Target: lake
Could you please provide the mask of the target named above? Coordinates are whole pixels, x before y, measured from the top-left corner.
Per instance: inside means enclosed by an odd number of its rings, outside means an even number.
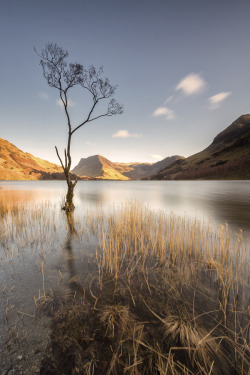
[[[92,228],[96,211],[105,212],[122,203],[137,202],[146,206],[155,213],[162,211],[167,215],[173,213],[181,217],[187,217],[211,224],[213,228],[228,225],[231,232],[237,235],[242,231],[248,249],[250,236],[250,181],[79,181],[75,190],[75,225],[82,229],[78,241],[67,242],[68,227],[64,212],[60,210],[66,190],[66,181],[0,181],[0,217],[2,228],[0,226],[0,284],[2,292],[0,303],[0,346],[3,348],[0,355],[1,369],[6,371],[14,365],[16,369],[25,368],[24,374],[36,373],[48,343],[50,330],[50,317],[36,312],[37,302],[51,290],[55,293],[60,293],[61,286],[80,273],[84,273],[88,264],[88,257],[94,255],[99,243]]]
[[[242,229],[248,235],[250,231],[250,181],[79,181],[75,190],[75,203],[77,210],[100,207],[106,208],[112,205],[125,201],[134,200],[142,202],[154,210],[162,210],[166,212],[174,211],[177,214],[184,215],[195,216],[201,219],[212,220],[220,224],[228,223],[233,230]],[[29,204],[50,201],[59,206],[66,192],[65,181],[0,181],[0,203],[4,204]]]

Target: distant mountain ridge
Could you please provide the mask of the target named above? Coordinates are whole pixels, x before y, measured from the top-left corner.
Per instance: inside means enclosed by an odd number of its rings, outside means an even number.
[[[176,160],[173,164],[161,169],[161,171],[149,177],[149,179],[165,180],[196,179],[250,179],[250,114],[246,114],[241,116],[225,129],[216,136],[211,144],[206,149],[183,160]]]
[[[0,138],[0,180],[36,180],[65,179],[65,178],[62,168],[58,165],[49,162],[24,152],[8,141]],[[177,156],[167,158],[159,162],[153,164],[147,163],[114,163],[100,155],[95,155],[87,158],[82,158],[76,167],[72,171],[72,177],[75,178],[77,174],[79,179],[104,179],[123,180],[140,179],[157,172],[162,168],[181,157]]]
[[[106,179],[121,180],[138,180],[146,177],[158,172],[163,168],[167,166],[177,160],[184,159],[180,156],[176,156],[168,157],[160,161],[153,164],[149,163],[122,163],[112,162],[102,156],[98,155],[94,155],[87,158],[82,158],[76,167],[72,171],[73,173],[78,175],[82,177],[86,176],[90,178]]]
[[[250,179],[250,114],[246,114],[241,116],[225,129],[218,134],[210,145],[202,151],[187,158],[177,155],[169,157],[155,163],[122,163],[112,162],[100,155],[96,155],[81,159],[78,164],[72,171],[79,179],[97,179],[130,180],[148,179],[151,180],[224,179]],[[30,180],[53,179],[64,179],[65,177],[61,167],[22,151],[12,144],[4,139],[0,138],[0,180]],[[74,179],[76,176],[72,175]]]

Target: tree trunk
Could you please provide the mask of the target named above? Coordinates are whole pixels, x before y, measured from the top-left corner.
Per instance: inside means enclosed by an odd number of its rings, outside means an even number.
[[[68,189],[66,197],[65,208],[66,210],[70,212],[71,211],[74,209],[73,199],[74,193],[74,186],[72,182],[70,180],[70,183],[68,183]]]
[[[71,181],[70,177],[69,172],[65,171],[64,170],[68,187],[67,193],[66,195],[65,206],[62,208],[67,212],[72,212],[74,209],[75,208],[73,203],[74,191],[75,186],[77,182],[77,180],[74,182]]]
[[[68,142],[68,150],[65,149],[65,164],[63,164],[62,160],[59,154],[57,147],[55,145],[56,152],[62,166],[66,180],[68,188],[68,190],[66,196],[65,205],[61,208],[66,211],[66,213],[72,212],[75,208],[73,203],[74,189],[76,185],[77,181],[77,177],[73,183],[71,180],[70,172],[71,162],[70,147],[71,137],[71,133],[69,133]]]

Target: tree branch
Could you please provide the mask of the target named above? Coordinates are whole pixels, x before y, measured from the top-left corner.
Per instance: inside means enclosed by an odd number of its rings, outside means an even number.
[[[65,169],[68,167],[67,162],[67,158],[66,149],[64,149],[65,161]]]
[[[105,113],[107,114],[104,114],[97,116],[93,118],[88,121],[89,122],[93,121],[99,118],[104,117],[113,116],[113,114]]]
[[[62,167],[63,169],[64,171],[65,169],[65,168],[63,164],[62,160],[59,154],[57,147],[55,145],[56,152],[59,159]]]
[[[72,130],[71,135],[77,130],[88,122],[89,122],[90,117],[94,109],[98,102],[98,100],[96,100],[93,105],[90,111],[86,120],[79,125],[74,129]]]

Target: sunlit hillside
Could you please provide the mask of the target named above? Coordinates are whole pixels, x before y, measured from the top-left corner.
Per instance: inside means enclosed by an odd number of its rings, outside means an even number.
[[[0,139],[0,180],[37,180],[41,179],[44,173],[49,174],[62,172],[62,168],[57,165],[36,157],[28,153],[25,153],[9,142],[1,138]]]

